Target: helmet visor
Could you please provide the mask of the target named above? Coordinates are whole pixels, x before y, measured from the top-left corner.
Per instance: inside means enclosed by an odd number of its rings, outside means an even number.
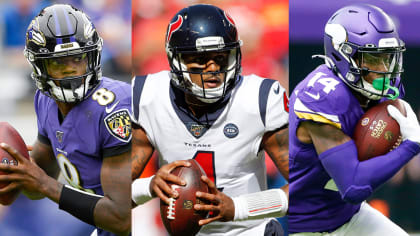
[[[362,75],[366,75],[370,73],[380,74],[382,77],[391,78],[395,78],[400,76],[403,71],[402,64],[402,51],[397,50],[383,51],[360,51],[356,54],[357,56],[356,63],[357,61],[358,66],[362,71]]]

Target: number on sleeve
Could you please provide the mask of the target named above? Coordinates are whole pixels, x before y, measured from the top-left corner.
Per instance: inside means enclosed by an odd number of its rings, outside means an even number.
[[[115,94],[111,91],[110,91],[105,88],[100,88],[92,95],[92,99],[98,102],[100,106],[101,105],[104,106],[113,102],[115,98]]]
[[[329,77],[323,78],[326,74],[321,72],[319,72],[315,74],[308,83],[307,86],[310,87],[314,87],[315,83],[319,83],[323,85],[324,85],[324,87],[323,91],[327,94],[331,93],[330,92],[335,90],[335,88],[339,83],[338,81],[334,79]]]

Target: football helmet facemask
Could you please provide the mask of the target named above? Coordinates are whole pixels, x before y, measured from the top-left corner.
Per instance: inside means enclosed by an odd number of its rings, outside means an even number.
[[[395,26],[390,17],[381,9],[375,6],[364,4],[356,4],[339,9],[328,21],[325,27],[324,37],[325,63],[336,72],[339,77],[349,86],[369,99],[378,100],[385,96],[390,99],[394,99],[399,96],[399,92],[398,88],[401,84],[395,84],[400,75],[403,71],[402,64],[402,54],[405,50],[404,42],[400,39]],[[370,73],[376,74],[376,78],[370,83],[366,80],[366,76]],[[391,93],[387,92],[391,89]]]
[[[99,83],[101,76],[101,68],[100,61],[103,42],[89,18],[86,14],[70,5],[61,4],[57,4],[45,8],[34,18],[27,29],[24,55],[33,68],[31,76],[39,90],[56,101],[68,103],[76,103],[82,101],[90,95]],[[68,57],[81,58],[87,60],[86,73],[80,76],[71,76],[59,79],[51,77],[47,70],[47,64],[48,60],[57,60]]]
[[[236,27],[232,18],[224,11],[215,6],[200,4],[184,8],[175,15],[169,24],[166,35],[166,51],[171,71],[171,75],[172,83],[185,92],[193,95],[201,101],[207,103],[213,103],[219,100],[230,90],[234,87],[238,79],[241,69],[241,54],[240,47],[242,43],[239,39]],[[215,62],[220,66],[220,70],[213,72],[204,72],[201,70],[188,70],[184,59],[188,57],[198,58],[197,63],[203,64],[207,62],[202,61],[212,52],[225,53],[227,61],[219,61],[215,57]],[[204,88],[204,83],[203,76],[207,74],[212,74],[216,76],[224,75],[223,84],[214,88]],[[191,74],[201,75],[201,86],[193,82],[191,78]]]

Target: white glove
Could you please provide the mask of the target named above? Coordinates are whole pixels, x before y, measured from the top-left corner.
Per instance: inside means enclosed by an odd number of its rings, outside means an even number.
[[[396,107],[392,105],[388,105],[387,108],[389,114],[397,121],[400,126],[400,130],[403,140],[408,140],[419,143],[420,145],[420,126],[417,118],[415,114],[410,105],[406,102],[402,100],[401,100],[403,103],[407,114],[406,118]]]

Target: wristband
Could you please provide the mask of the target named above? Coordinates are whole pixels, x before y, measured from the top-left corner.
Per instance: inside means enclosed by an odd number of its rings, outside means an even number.
[[[69,213],[79,219],[91,225],[95,226],[94,219],[94,210],[97,203],[102,197],[102,196],[85,192],[72,187],[67,185],[63,185],[59,201],[59,209],[63,210]]]
[[[237,221],[251,219],[260,219],[270,217],[280,217],[284,216],[287,212],[288,208],[288,201],[286,193],[280,189],[273,189],[264,191],[248,194],[237,197],[232,198],[235,208],[235,212],[234,221]]]
[[[153,176],[145,178],[139,178],[135,180],[132,184],[132,200],[138,205],[144,204],[145,203],[153,198],[151,193],[150,190],[150,185],[152,178],[153,180],[154,174]]]

